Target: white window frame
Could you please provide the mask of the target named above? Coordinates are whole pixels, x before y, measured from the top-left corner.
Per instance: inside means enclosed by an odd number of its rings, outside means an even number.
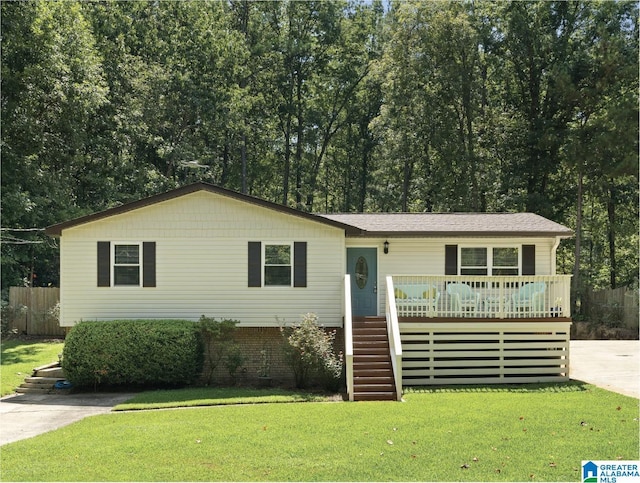
[[[462,271],[463,268],[472,269],[476,268],[478,269],[482,269],[486,268],[488,274],[484,275],[463,275],[466,276],[472,277],[479,276],[493,276],[493,268],[517,268],[518,276],[522,273],[522,246],[520,245],[507,244],[493,245],[467,244],[465,245],[458,245],[458,273],[463,276]],[[496,248],[513,248],[517,250],[518,256],[518,267],[494,267],[493,262],[493,250]],[[462,262],[462,250],[471,248],[482,248],[486,250],[487,258],[487,266],[479,267],[481,266],[473,267],[463,267]]]
[[[124,288],[137,288],[142,286],[143,278],[143,261],[142,242],[124,241],[111,241],[111,248],[110,260],[111,268],[110,266],[111,274],[111,287]],[[116,267],[120,267],[123,266],[138,266],[138,285],[130,284],[115,284],[115,278]],[[138,246],[138,264],[116,264],[116,246],[121,246],[123,245]]]
[[[522,251],[521,246],[517,245],[500,245],[498,246],[492,246],[490,252],[490,271],[493,276],[493,269],[516,269],[517,273],[514,275],[506,275],[509,276],[517,276],[521,275],[522,271]],[[497,267],[494,265],[493,258],[493,251],[497,248],[514,248],[517,252],[517,265],[513,266]]]
[[[270,288],[288,288],[293,287],[294,279],[294,242],[282,242],[274,241],[266,242],[262,241],[262,258],[261,262],[262,278],[262,286]],[[290,280],[288,285],[277,285],[267,284],[266,268],[269,266],[289,266],[290,270],[289,275]],[[267,265],[266,260],[266,256],[267,246],[288,246],[290,257],[289,264],[271,264]]]

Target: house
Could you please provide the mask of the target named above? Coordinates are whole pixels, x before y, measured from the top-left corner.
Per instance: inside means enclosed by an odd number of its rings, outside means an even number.
[[[466,214],[311,214],[204,183],[195,183],[172,191],[48,227],[47,234],[60,238],[61,326],[70,327],[81,320],[182,318],[196,320],[202,315],[239,320],[239,333],[248,351],[257,354],[279,339],[279,327],[299,321],[302,313],[315,312],[325,327],[338,328],[347,363],[347,381],[351,396],[357,399],[355,386],[375,397],[385,385],[382,368],[377,372],[374,354],[385,352],[393,378],[394,397],[400,397],[402,385],[557,380],[568,379],[569,276],[556,274],[555,253],[561,239],[572,236],[570,229],[532,213]],[[277,359],[272,368],[282,378],[286,373]],[[257,359],[248,362],[247,373],[255,373]],[[385,340],[376,342],[373,334],[382,330]]]

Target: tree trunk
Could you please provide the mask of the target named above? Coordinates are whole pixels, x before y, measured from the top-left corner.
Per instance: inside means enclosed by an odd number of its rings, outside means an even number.
[[[576,313],[577,305],[576,303],[579,298],[580,282],[580,271],[581,243],[582,233],[581,229],[582,225],[583,193],[583,173],[582,166],[581,163],[578,167],[578,183],[576,209],[576,226],[575,257],[572,282],[572,313]]]
[[[286,206],[288,205],[289,188],[289,184],[291,161],[290,144],[291,146],[291,114],[288,112],[285,125],[285,142],[284,157],[283,180],[283,193],[282,204]]]
[[[612,289],[615,289],[617,285],[616,280],[617,279],[615,240],[616,236],[615,229],[615,212],[616,192],[613,178],[609,182],[609,197],[607,203],[608,225],[608,240],[609,246],[610,268],[610,285]]]
[[[296,209],[302,210],[302,166],[303,144],[304,127],[303,120],[302,78],[299,74],[297,77],[296,89],[297,109],[296,151],[294,160],[295,164],[296,181],[295,204]]]

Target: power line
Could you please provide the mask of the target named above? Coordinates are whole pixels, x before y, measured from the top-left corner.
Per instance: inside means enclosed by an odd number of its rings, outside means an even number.
[[[43,228],[10,228],[2,227],[1,229],[0,227],[0,231],[24,232],[28,232],[45,231],[45,229]]]

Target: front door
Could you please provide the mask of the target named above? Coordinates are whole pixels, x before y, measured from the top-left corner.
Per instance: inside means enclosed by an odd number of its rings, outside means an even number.
[[[347,271],[351,277],[352,307],[353,315],[358,316],[373,316],[377,315],[377,248],[347,248]]]

